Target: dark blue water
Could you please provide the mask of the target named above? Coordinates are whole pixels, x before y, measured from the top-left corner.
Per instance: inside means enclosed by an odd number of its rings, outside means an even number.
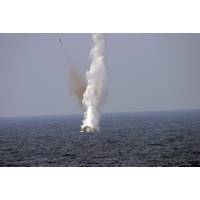
[[[81,121],[81,116],[65,116],[22,118],[0,118],[0,166],[200,166],[200,111],[180,111],[178,112],[156,112],[123,114],[115,114],[103,115],[101,123],[101,131],[94,134],[80,133],[79,128]]]

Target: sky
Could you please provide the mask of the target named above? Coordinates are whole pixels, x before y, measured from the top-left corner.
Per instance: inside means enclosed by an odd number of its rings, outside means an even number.
[[[107,94],[104,107],[102,112],[124,112],[147,111],[200,109],[200,94],[199,90],[200,80],[200,34],[105,34],[105,62],[108,69],[107,90]],[[0,117],[18,116],[53,115],[83,113],[75,97],[70,94],[69,87],[69,67],[74,66],[83,76],[90,65],[89,55],[91,44],[90,34],[0,34]],[[58,42],[61,37],[62,43]]]

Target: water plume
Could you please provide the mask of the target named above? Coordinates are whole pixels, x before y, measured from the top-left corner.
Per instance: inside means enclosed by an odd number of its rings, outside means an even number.
[[[92,48],[90,54],[91,60],[91,64],[89,69],[86,74],[87,87],[86,88],[85,93],[84,91],[82,102],[85,110],[83,123],[81,127],[81,130],[88,132],[94,132],[95,130],[99,130],[100,110],[100,109],[103,99],[105,89],[106,67],[105,69],[104,58],[104,39],[103,34],[92,34]]]

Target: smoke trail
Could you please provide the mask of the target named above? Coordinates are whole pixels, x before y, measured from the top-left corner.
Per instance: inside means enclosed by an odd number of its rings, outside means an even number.
[[[86,82],[85,80],[77,70],[74,65],[66,50],[62,40],[60,37],[58,40],[61,47],[63,51],[64,55],[66,59],[66,64],[69,65],[69,72],[70,88],[69,86],[70,91],[77,99],[78,100],[81,107],[82,108],[83,108],[82,99],[83,99],[83,95],[86,89]]]
[[[70,82],[71,86],[70,84],[70,89],[74,96],[76,96],[79,102],[81,107],[83,108],[82,100],[83,98],[83,94],[85,93],[86,89],[86,85],[85,81],[78,71],[73,67],[71,67],[69,73]]]
[[[91,63],[89,71],[87,71],[86,75],[87,81],[87,85],[85,93],[83,94],[83,98],[82,102],[85,109],[84,118],[83,123],[81,127],[81,131],[88,127],[92,130],[99,130],[100,109],[103,98],[104,91],[105,87],[105,79],[106,71],[104,63],[104,41],[103,34],[92,34],[92,39],[93,45],[91,51]]]

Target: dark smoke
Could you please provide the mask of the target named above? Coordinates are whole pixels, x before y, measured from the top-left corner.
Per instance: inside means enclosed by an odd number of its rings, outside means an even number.
[[[71,92],[77,99],[78,100],[81,107],[82,109],[83,107],[82,101],[83,97],[84,92],[85,94],[86,87],[86,83],[84,79],[78,71],[73,67],[71,67],[69,71],[70,85],[70,90]]]

